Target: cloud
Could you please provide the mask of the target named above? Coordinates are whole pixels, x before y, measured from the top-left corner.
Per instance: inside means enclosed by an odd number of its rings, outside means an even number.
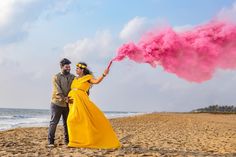
[[[146,18],[142,17],[136,17],[132,19],[124,26],[124,27],[121,31],[119,35],[120,38],[124,40],[136,40],[140,38],[141,36],[147,29],[148,22]]]
[[[217,71],[213,79],[201,84],[196,84],[183,80],[172,74],[164,71],[161,67],[153,68],[145,64],[139,64],[126,60],[124,61],[114,63],[110,73],[102,85],[93,87],[91,92],[91,96],[103,110],[115,109],[113,110],[144,111],[190,111],[197,108],[215,104],[224,105],[230,105],[234,104],[234,97],[233,92],[236,86],[232,86],[232,82],[236,79],[236,74],[232,71]],[[145,26],[150,19],[144,18],[136,18],[130,20],[125,26],[119,35],[120,38],[124,40],[132,40],[133,37],[137,39],[136,33],[144,32]],[[174,30],[178,32],[186,31],[195,26],[189,25],[184,25],[182,26],[175,26]],[[220,87],[216,86],[222,84]],[[104,94],[106,98],[103,98]]]
[[[23,49],[17,45],[20,45],[16,43],[14,44],[9,44],[5,46],[0,47],[0,73],[1,71],[0,84],[1,89],[0,92],[0,98],[1,100],[0,105],[0,109],[1,107],[27,108],[47,108],[50,101],[51,89],[52,85],[51,84],[51,80],[52,76],[55,72],[59,71],[59,64],[53,57],[49,55],[45,57],[36,56],[38,57],[25,55],[25,51],[28,51],[27,48]]]
[[[77,41],[73,43],[70,43],[64,46],[64,50],[61,56],[63,57],[64,56],[69,58],[73,58],[75,61],[82,60],[99,60],[99,59],[103,60],[107,58],[111,57],[114,46],[112,36],[110,32],[108,31],[98,31],[93,38],[84,38]]]
[[[76,6],[75,4],[79,1],[77,0],[57,0],[57,2],[56,0],[54,4],[52,4],[52,6],[47,10],[50,10],[50,12],[59,13],[66,13],[71,7]]]
[[[97,31],[94,36],[81,38],[76,41],[66,44],[60,54],[48,51],[44,48],[47,55],[24,56],[26,51],[32,51],[36,54],[40,54],[41,49],[35,49],[35,45],[42,47],[46,45],[35,44],[27,46],[23,46],[20,44],[15,44],[19,47],[11,47],[12,44],[8,44],[7,47],[0,46],[0,69],[1,73],[0,84],[1,89],[0,91],[1,107],[48,108],[50,104],[51,86],[52,88],[51,79],[52,75],[60,70],[58,62],[60,58],[65,57],[71,58],[73,64],[79,61],[89,62],[89,66],[96,76],[101,75],[109,59],[115,55],[117,49],[124,40],[139,40],[140,36],[154,26],[160,26],[151,19],[144,17],[134,17],[124,25],[124,27],[118,34],[114,35],[108,30]],[[234,71],[221,71],[216,73],[215,77],[211,80],[202,84],[193,84],[179,78],[172,74],[165,72],[161,67],[153,68],[146,64],[138,64],[128,60],[114,63],[109,74],[102,83],[98,85],[94,85],[91,91],[91,100],[103,110],[122,111],[138,111],[142,112],[149,111],[189,111],[196,108],[216,104],[230,105],[234,104],[235,100],[234,92],[236,87],[236,75]],[[79,1],[67,0],[54,0],[50,1],[42,0],[6,0],[6,2],[0,2],[0,4],[6,6],[0,6],[0,24],[0,40],[6,41],[8,37],[13,42],[27,36],[32,26],[36,23],[38,19],[47,16],[55,16],[58,14],[64,14]],[[192,27],[191,25],[173,27],[177,31],[185,31]],[[16,52],[20,52],[18,56],[15,56]],[[20,55],[20,59],[16,58]],[[23,4],[19,5],[20,1]],[[74,73],[74,68],[71,72]]]
[[[145,17],[134,17],[134,18],[128,21],[124,26],[122,30],[121,30],[119,34],[119,38],[123,40],[124,41],[136,41],[136,42],[145,34],[151,31],[154,31],[162,28],[168,26],[167,22],[165,20],[161,19],[149,19]]]
[[[184,32],[190,30],[195,26],[188,24],[187,25],[177,26],[176,25],[173,29],[177,32]]]
[[[27,68],[28,67],[22,67],[22,66],[19,62],[12,60],[8,60],[4,59],[4,65],[1,65],[0,68],[1,73],[0,84],[1,88],[0,93],[1,100],[0,107],[9,108],[13,107],[16,108],[42,108],[48,106],[47,103],[50,102],[50,96],[51,92],[50,88],[51,82],[50,78],[41,77],[37,76],[37,71],[35,72],[26,72]]]
[[[72,4],[75,0],[51,0],[50,2],[46,0],[3,0],[1,1],[0,2],[0,45],[10,43],[17,41],[19,41],[27,36],[28,33],[33,24],[39,19],[41,15],[45,14],[49,15],[50,14],[54,14],[60,12],[61,12],[65,13]]]
[[[56,15],[64,15],[70,11],[74,10],[72,9],[77,9],[80,3],[79,2],[81,1],[77,0],[50,0],[52,1],[48,2],[47,8],[48,9],[44,10],[43,15],[45,17],[48,19],[52,18]]]
[[[39,16],[44,8],[44,2],[39,0],[10,0],[6,1],[0,1],[0,8],[1,12],[0,17],[0,43],[9,43],[15,41],[17,41],[25,37],[32,22],[36,20]]]
[[[236,2],[234,2],[232,6],[229,8],[224,8],[218,13],[217,18],[223,20],[228,20],[234,22],[236,22],[236,15],[235,17],[236,13]]]
[[[190,111],[194,109],[214,104],[225,105],[230,105],[234,104],[234,90],[236,85],[232,84],[236,79],[236,74],[232,71],[218,71],[213,79],[201,84],[191,83],[176,77],[175,75],[165,72],[161,67],[153,68],[146,64],[138,64],[129,60],[125,60],[121,62],[114,62],[109,74],[101,84],[93,86],[91,90],[91,100],[95,102],[102,110],[131,111],[138,111],[142,112],[151,111]],[[103,71],[95,70],[99,77],[102,72]]]

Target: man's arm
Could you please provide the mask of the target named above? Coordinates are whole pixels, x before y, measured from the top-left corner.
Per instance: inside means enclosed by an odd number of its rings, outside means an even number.
[[[65,100],[65,96],[62,91],[59,81],[57,76],[54,76],[53,79],[53,84],[54,88],[56,91],[56,96],[59,100],[60,101],[64,101]]]

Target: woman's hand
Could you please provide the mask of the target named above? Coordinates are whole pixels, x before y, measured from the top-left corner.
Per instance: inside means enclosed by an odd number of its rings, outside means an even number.
[[[109,69],[108,68],[106,69],[105,70],[103,74],[104,78],[109,72]]]

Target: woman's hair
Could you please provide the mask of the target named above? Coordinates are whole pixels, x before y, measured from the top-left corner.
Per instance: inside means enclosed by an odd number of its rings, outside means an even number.
[[[87,64],[83,62],[79,62],[76,66],[82,69],[83,69],[83,74],[85,75],[89,75],[87,74],[93,75],[92,71],[91,71],[87,68]]]

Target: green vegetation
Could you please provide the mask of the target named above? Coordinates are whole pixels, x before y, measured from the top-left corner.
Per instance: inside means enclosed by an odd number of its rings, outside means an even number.
[[[213,105],[203,108],[196,109],[191,112],[200,113],[234,113],[235,115],[236,111],[236,106],[226,106],[228,105],[222,106],[216,105]]]

